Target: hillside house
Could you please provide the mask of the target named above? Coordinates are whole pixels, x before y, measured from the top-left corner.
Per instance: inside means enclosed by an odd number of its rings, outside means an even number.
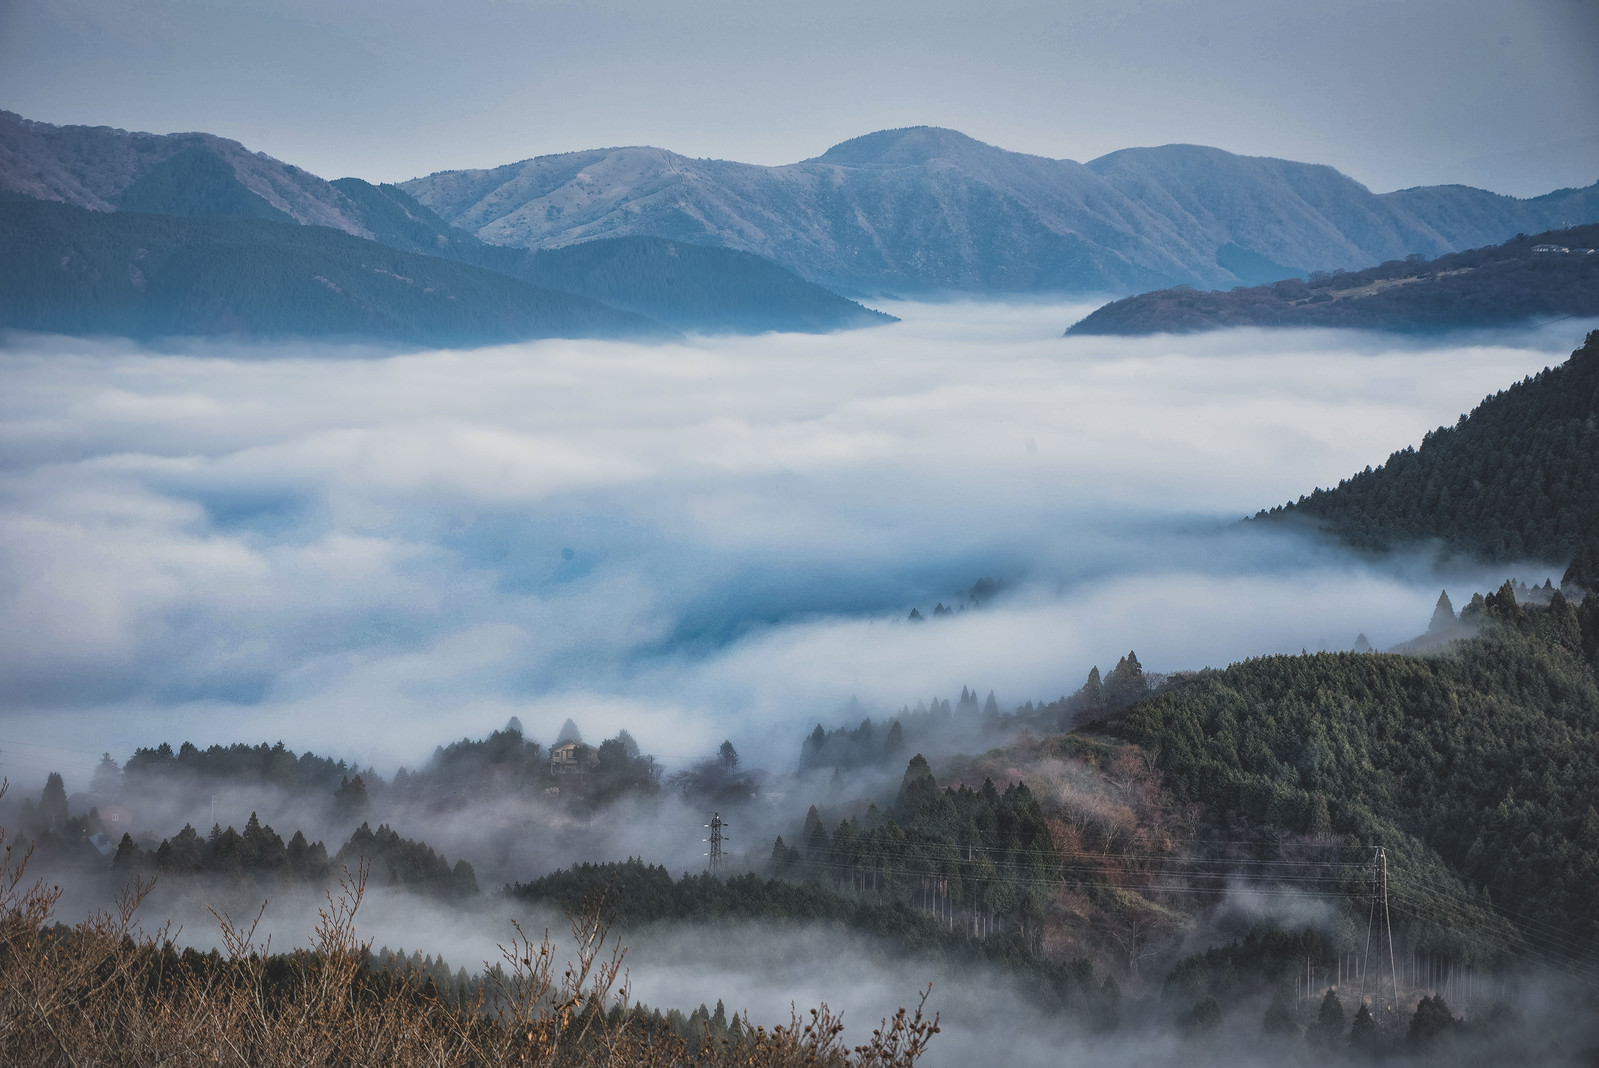
[[[574,741],[553,747],[550,752],[550,769],[553,774],[560,775],[586,772],[593,769],[598,763],[598,753],[594,748],[583,743]]]
[[[68,797],[68,808],[70,812],[85,814],[94,811],[98,816],[106,832],[116,839],[120,839],[121,834],[132,830],[131,814],[128,809],[98,794],[84,793],[76,793]]]

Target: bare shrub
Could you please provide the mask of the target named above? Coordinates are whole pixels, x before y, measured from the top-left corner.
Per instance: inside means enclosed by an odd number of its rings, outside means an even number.
[[[355,920],[365,893],[368,868],[347,869],[319,915],[311,948],[275,955],[255,936],[266,905],[247,924],[215,912],[226,954],[176,949],[164,927],[149,935],[138,928],[134,916],[154,884],[134,879],[118,897],[115,912],[98,912],[70,927],[52,921],[62,889],[26,881],[27,851],[17,852],[0,826],[0,1064],[74,1068],[115,1065],[274,1068],[381,1066],[385,1068],[513,1068],[664,1068],[669,1065],[764,1066],[790,1068],[910,1068],[939,1028],[923,1014],[927,992],[913,1013],[902,1008],[853,1050],[844,1044],[842,1022],[825,1004],[770,1030],[742,1020],[741,1034],[694,1042],[657,1025],[631,1002],[622,946],[611,939],[602,901],[586,906],[570,919],[576,956],[557,972],[558,953],[548,931],[536,942],[519,927],[471,998],[444,999],[414,973],[370,971],[369,944],[357,937]]]

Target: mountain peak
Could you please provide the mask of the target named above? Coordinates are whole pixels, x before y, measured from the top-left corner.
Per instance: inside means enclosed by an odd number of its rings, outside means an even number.
[[[817,161],[850,166],[920,166],[937,159],[957,159],[977,153],[990,153],[1002,151],[954,130],[932,126],[914,126],[871,133],[838,143],[818,158]]]

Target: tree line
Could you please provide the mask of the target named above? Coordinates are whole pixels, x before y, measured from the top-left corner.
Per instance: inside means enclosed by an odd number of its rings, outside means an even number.
[[[460,858],[453,865],[424,842],[405,838],[384,823],[374,830],[364,822],[331,858],[322,841],[311,842],[297,829],[287,842],[252,813],[243,831],[215,826],[204,839],[190,824],[173,836],[162,840],[154,850],[143,849],[125,832],[112,859],[112,869],[127,875],[212,876],[243,882],[297,881],[316,886],[328,885],[342,869],[368,863],[380,884],[454,900],[477,894],[478,888],[472,864]]]

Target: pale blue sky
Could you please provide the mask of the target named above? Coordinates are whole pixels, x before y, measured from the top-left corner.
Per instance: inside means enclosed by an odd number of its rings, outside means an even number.
[[[686,154],[764,163],[792,162],[873,129],[924,123],[949,126],[1008,149],[1084,161],[1121,147],[1182,141],[1331,164],[1378,190],[1462,181],[1524,196],[1599,180],[1599,4],[1591,0],[1345,0],[1313,5],[1237,0],[1200,3],[1007,0],[808,0],[804,4],[721,0],[559,2],[555,0],[338,0],[0,0],[0,106],[43,121],[110,125],[161,132],[200,129],[232,137],[322,175],[400,180],[441,169],[493,165],[543,153],[647,142]]]

